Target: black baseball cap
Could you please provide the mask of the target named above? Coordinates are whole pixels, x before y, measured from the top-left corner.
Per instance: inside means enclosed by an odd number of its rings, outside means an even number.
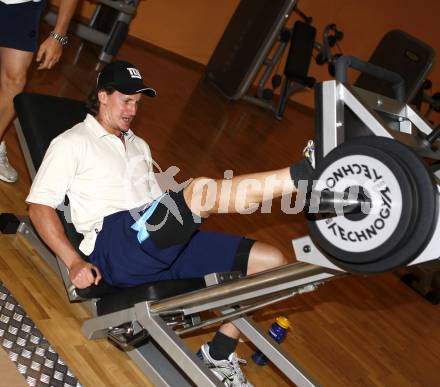
[[[98,90],[108,86],[111,86],[118,91],[124,94],[130,95],[138,93],[142,93],[153,98],[157,95],[156,91],[152,88],[144,84],[139,70],[135,66],[128,62],[124,61],[115,61],[105,66],[98,75],[97,80],[97,88]]]

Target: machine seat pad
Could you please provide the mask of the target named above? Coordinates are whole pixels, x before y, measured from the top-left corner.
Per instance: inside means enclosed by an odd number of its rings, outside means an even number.
[[[128,288],[115,288],[101,281],[97,287],[93,285],[85,289],[77,289],[77,294],[84,298],[100,298],[97,302],[96,306],[98,315],[102,315],[129,308],[142,301],[150,301],[164,299],[206,287],[204,278],[164,280],[140,285]]]

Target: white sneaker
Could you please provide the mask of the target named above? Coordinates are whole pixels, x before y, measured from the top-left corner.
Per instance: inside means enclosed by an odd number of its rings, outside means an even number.
[[[16,170],[10,165],[7,156],[6,144],[3,140],[0,144],[0,180],[2,180],[11,183],[16,182],[18,178],[18,174]]]
[[[197,354],[224,385],[228,387],[254,387],[245,377],[240,367],[240,363],[246,365],[246,361],[238,358],[235,352],[230,354],[229,358],[226,360],[216,360],[211,357],[209,353],[209,345],[204,343]]]

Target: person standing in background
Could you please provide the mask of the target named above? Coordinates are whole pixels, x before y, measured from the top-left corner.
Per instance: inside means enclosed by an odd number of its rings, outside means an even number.
[[[27,71],[32,61],[33,56],[38,47],[38,31],[42,13],[47,4],[47,0],[0,0],[0,180],[13,183],[18,179],[17,171],[10,165],[7,156],[6,145],[3,139],[6,131],[14,116],[13,98],[25,88]],[[60,0],[58,16],[54,29],[39,47],[36,57],[38,64],[38,69],[51,69],[59,60],[62,54],[63,47],[67,42],[67,32],[70,21],[74,13],[78,0]]]

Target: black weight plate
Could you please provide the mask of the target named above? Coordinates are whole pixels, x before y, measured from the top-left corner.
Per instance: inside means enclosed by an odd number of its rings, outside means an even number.
[[[402,240],[404,242],[384,260],[373,265],[366,265],[363,269],[367,271],[376,272],[385,272],[407,264],[416,259],[428,244],[434,232],[438,217],[438,188],[431,168],[410,148],[392,139],[382,137],[370,136],[360,138],[356,141],[366,144],[379,147],[395,157],[406,170],[408,177],[413,181],[414,196],[417,198],[414,204],[416,205],[415,214],[416,215],[412,221],[412,227]]]
[[[385,213],[386,203],[393,205],[392,215],[381,217],[376,213],[369,214],[367,218],[363,217],[358,222],[343,216],[333,218],[325,223],[316,219],[309,221],[310,233],[315,242],[327,255],[332,262],[343,269],[354,272],[369,273],[383,271],[407,263],[410,258],[406,253],[399,254],[396,262],[393,252],[405,243],[405,240],[413,230],[413,221],[418,207],[414,192],[414,183],[408,175],[408,171],[390,152],[383,150],[377,145],[387,139],[372,137],[371,142],[366,143],[365,138],[352,140],[333,150],[317,168],[314,178],[318,179],[324,172],[328,176],[329,171],[325,172],[329,165],[335,168],[341,166],[341,158],[345,162],[369,162],[369,166],[364,165],[370,177],[364,182],[372,184],[371,175],[383,175],[386,179],[377,179],[387,196],[378,196],[389,199],[390,193],[394,201],[377,200],[379,206],[380,214]],[[334,235],[326,229],[328,224],[331,229]],[[383,227],[372,227],[376,224]],[[357,240],[353,235],[359,235]],[[394,258],[389,260],[390,255]]]
[[[384,200],[382,205],[376,204],[374,209],[380,212],[387,202],[393,207],[392,215],[387,214],[389,220],[373,212],[368,215],[356,220],[343,215],[333,217],[329,219],[309,219],[310,232],[315,242],[339,264],[353,265],[357,266],[376,262],[390,253],[401,243],[400,239],[411,226],[411,222],[413,218],[413,207],[405,204],[414,202],[411,184],[404,169],[391,155],[377,147],[367,145],[356,140],[345,143],[330,152],[318,166],[315,172],[314,180],[327,179],[326,183],[332,188],[332,176],[338,176],[339,184],[347,184],[355,186],[362,186],[367,193],[372,195],[379,190],[376,185],[384,186],[390,193],[384,193],[393,200]],[[340,176],[340,171],[344,169],[349,172],[344,176]],[[375,176],[385,176],[387,181],[383,182]],[[380,203],[382,196],[376,195],[376,203]],[[318,190],[329,187],[319,185],[314,188]],[[346,190],[344,185],[335,190]]]

